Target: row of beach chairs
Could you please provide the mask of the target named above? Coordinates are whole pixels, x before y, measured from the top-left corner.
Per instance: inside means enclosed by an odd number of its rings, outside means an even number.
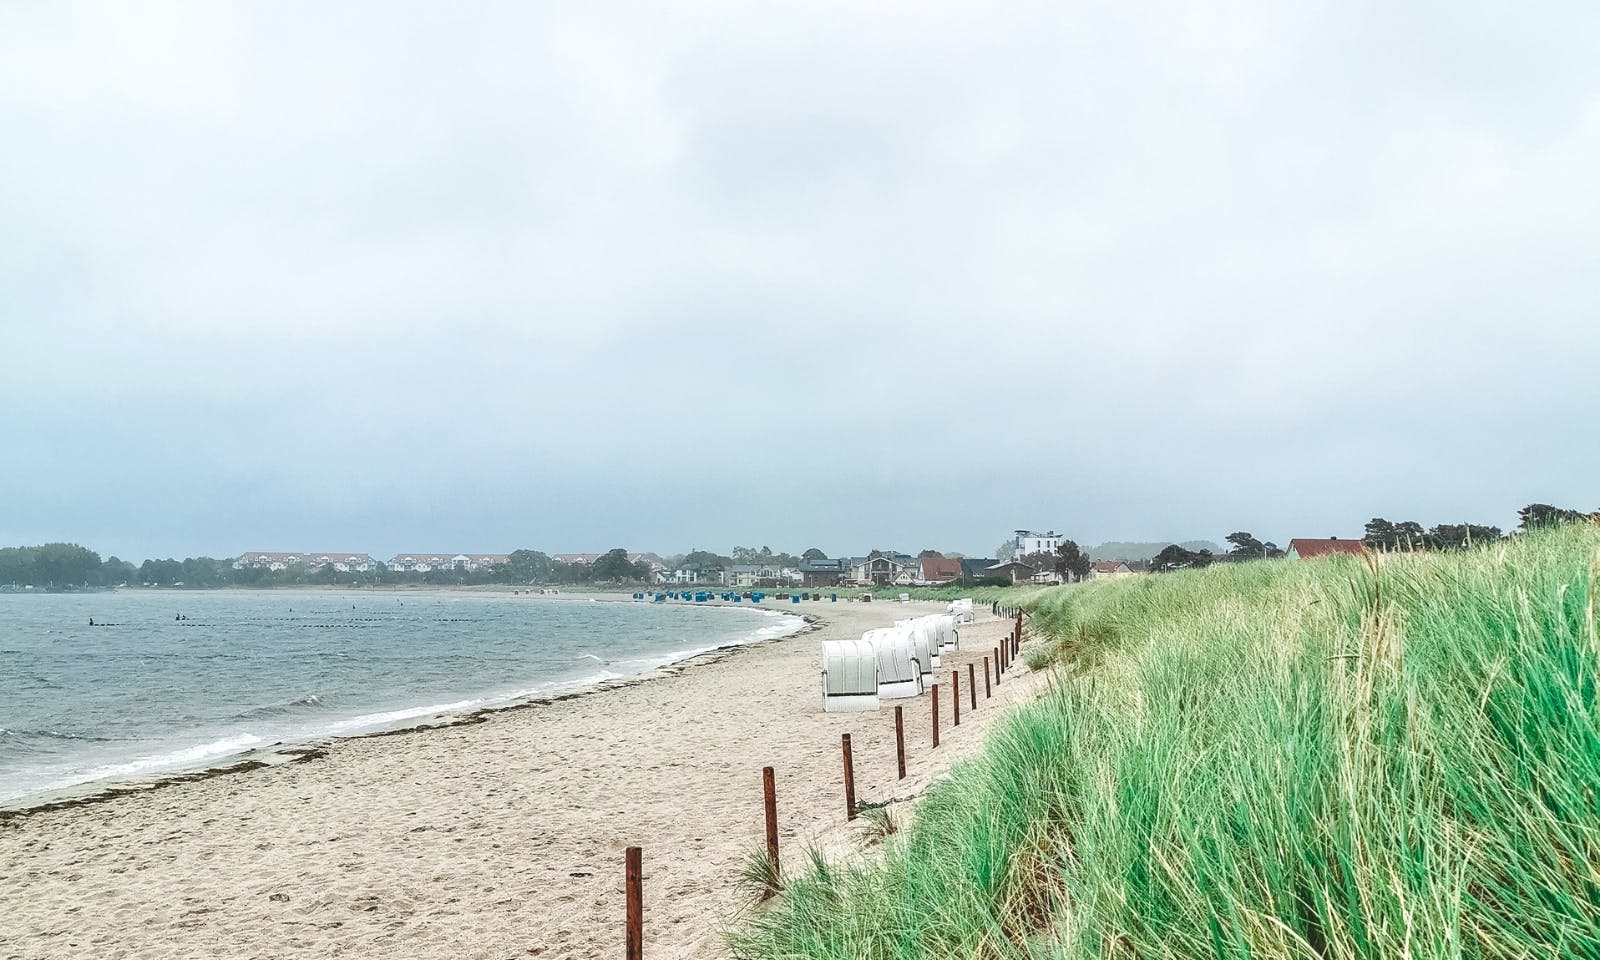
[[[919,696],[932,682],[942,652],[959,648],[958,625],[972,622],[971,599],[952,602],[949,612],[896,621],[893,627],[867,630],[858,641],[824,641],[822,655],[822,680],[825,712],[877,711],[881,700]]]

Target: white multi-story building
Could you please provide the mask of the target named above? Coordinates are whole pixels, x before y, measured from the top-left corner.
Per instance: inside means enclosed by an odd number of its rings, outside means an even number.
[[[1061,544],[1063,539],[1060,535],[1052,531],[1041,533],[1029,530],[1019,529],[1015,531],[1015,546],[1012,559],[1017,559],[1035,553],[1054,553]]]
[[[329,565],[341,572],[367,572],[376,568],[376,563],[367,553],[311,552],[252,552],[241,553],[232,565],[234,569],[261,568],[277,571],[285,570],[292,566],[303,566],[310,570],[318,570]]]
[[[396,555],[389,561],[389,568],[394,571],[424,573],[436,570],[456,570],[473,571],[485,569],[507,563],[510,555],[498,554],[443,554],[417,553]]]

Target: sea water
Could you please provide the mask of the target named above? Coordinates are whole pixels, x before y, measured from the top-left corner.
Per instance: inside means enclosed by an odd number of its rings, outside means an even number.
[[[201,768],[262,748],[396,728],[639,674],[709,649],[795,633],[804,623],[796,616],[745,608],[451,592],[176,591],[128,590],[85,594],[0,594],[0,804],[15,806],[63,789]]]

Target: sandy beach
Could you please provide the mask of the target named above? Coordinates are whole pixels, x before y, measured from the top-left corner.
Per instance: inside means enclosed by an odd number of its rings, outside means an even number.
[[[643,846],[646,955],[656,959],[722,957],[720,929],[752,904],[736,877],[748,854],[762,843],[761,768],[776,767],[783,859],[797,865],[808,843],[843,852],[853,846],[841,785],[840,734],[852,734],[858,797],[869,802],[913,798],[955,760],[975,749],[1003,706],[1034,694],[1043,678],[1020,667],[985,700],[981,659],[1010,628],[981,609],[941,668],[941,748],[930,750],[928,696],[904,701],[908,779],[896,782],[892,705],[873,713],[823,713],[818,678],[820,646],[944,604],[804,604],[822,622],[801,635],[708,655],[650,678],[567,699],[493,713],[480,723],[335,742],[316,759],[182,783],[75,808],[37,812],[0,823],[0,957],[252,957],[581,958],[623,955],[623,848]],[[952,668],[962,671],[962,725],[951,727],[948,680]],[[978,660],[978,710],[969,709],[966,664]]]

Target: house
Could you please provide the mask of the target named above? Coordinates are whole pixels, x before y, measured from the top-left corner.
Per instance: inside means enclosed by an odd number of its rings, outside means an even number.
[[[600,558],[601,554],[591,553],[561,553],[550,556],[552,563],[560,563],[572,565],[591,565]]]
[[[1013,586],[1032,582],[1032,578],[1040,572],[1030,565],[1013,560],[1008,562],[996,563],[984,569],[985,579],[1007,579]]]
[[[689,565],[670,571],[663,569],[657,576],[657,582],[665,584],[687,585],[708,584],[722,585],[726,583],[728,574],[720,570],[708,570],[698,565]]]
[[[746,587],[763,586],[786,586],[802,582],[802,577],[799,572],[788,568],[771,565],[734,564],[727,572],[725,581],[728,586]]]
[[[1290,541],[1284,556],[1291,559],[1308,559],[1336,554],[1361,555],[1367,551],[1363,541],[1331,537],[1324,539],[1294,538]]]
[[[915,558],[904,554],[874,551],[869,556],[861,558],[851,558],[849,581],[861,585],[908,585],[913,581],[919,569]]]
[[[232,564],[234,569],[259,568],[281,571],[292,565],[303,565],[305,561],[305,554],[290,552],[268,552],[248,551],[241,554]]]
[[[1118,560],[1111,560],[1107,561],[1097,561],[1092,564],[1089,577],[1094,580],[1123,578],[1137,575],[1126,562]]]
[[[995,561],[985,558],[964,558],[959,561],[961,569],[960,579],[967,584],[983,580],[989,576],[988,569]]]
[[[423,553],[396,554],[389,562],[389,568],[394,571],[423,573],[440,570],[478,571],[510,562],[508,554]]]
[[[291,566],[303,566],[310,570],[318,570],[330,566],[341,572],[366,572],[376,569],[377,563],[367,553],[325,552],[251,552],[241,554],[232,564],[234,569],[263,568],[280,572]]]
[[[649,569],[652,580],[659,579],[659,575],[666,569],[664,564],[658,556],[652,553],[629,553],[628,558],[629,562],[636,565],[643,564]]]
[[[823,559],[812,560],[802,559],[798,571],[804,587],[837,587],[850,575],[850,563],[848,559]]]
[[[962,575],[962,564],[959,558],[924,557],[919,560],[919,580],[927,584],[943,584],[960,579]]]
[[[1030,554],[1041,553],[1055,553],[1063,540],[1062,536],[1052,531],[1041,533],[1020,529],[1015,531],[1015,546],[1012,559],[1019,559]]]
[[[306,565],[313,570],[319,570],[325,567],[331,567],[340,572],[368,572],[377,568],[376,562],[366,553],[313,553],[306,555]]]

